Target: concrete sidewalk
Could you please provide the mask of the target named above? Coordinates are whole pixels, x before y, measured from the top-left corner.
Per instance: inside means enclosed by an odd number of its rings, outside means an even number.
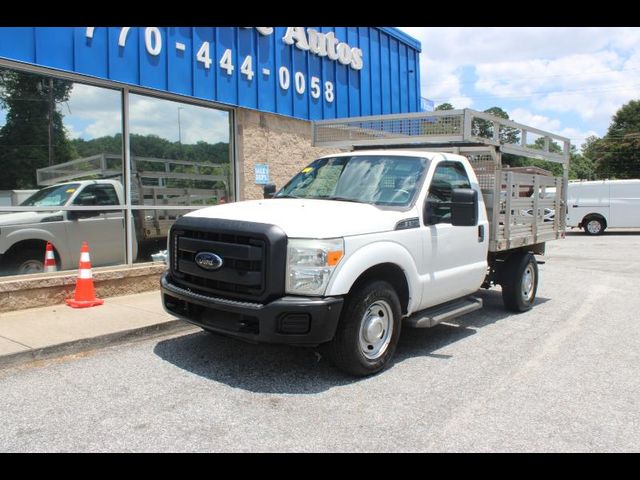
[[[65,304],[4,313],[0,313],[0,368],[28,362],[86,351],[120,342],[128,341],[141,336],[149,336],[196,328],[187,323],[178,320],[165,312],[162,306],[159,290],[131,295],[106,298],[103,306],[78,309],[69,307]]]

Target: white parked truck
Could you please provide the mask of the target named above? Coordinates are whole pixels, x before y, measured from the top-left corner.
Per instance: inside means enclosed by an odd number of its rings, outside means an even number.
[[[347,148],[352,151],[325,156],[310,163],[276,193],[265,187],[266,199],[241,202],[202,209],[183,216],[172,226],[168,244],[170,266],[161,279],[162,297],[166,311],[208,330],[255,342],[321,346],[336,366],[354,375],[368,375],[382,370],[392,359],[403,324],[421,329],[481,308],[482,300],[474,296],[478,289],[500,284],[506,308],[521,313],[534,305],[538,281],[537,254],[543,254],[546,241],[564,237],[569,143],[565,138],[472,110],[461,110],[316,122],[313,127],[314,144],[318,146]],[[558,178],[502,171],[502,152],[559,162],[564,166],[564,175]],[[540,151],[527,145],[527,136],[541,136],[548,140]],[[517,144],[505,144],[501,134],[507,129],[518,131]],[[563,155],[549,151],[550,140],[563,143]],[[478,121],[489,127],[489,137],[478,136]],[[545,207],[559,212],[552,221],[544,221]],[[547,188],[555,188],[555,196],[544,195]]]
[[[122,184],[115,180],[86,180],[62,183],[41,189],[22,202],[21,207],[31,207],[34,211],[22,211],[0,215],[0,270],[5,274],[21,274],[42,272],[46,242],[53,244],[58,269],[77,269],[82,242],[87,241],[90,246],[92,265],[97,266],[124,263],[124,216],[122,210],[92,210],[54,211],[50,207],[67,207],[71,206],[86,207],[92,206],[102,209],[125,204]],[[37,210],[45,206],[47,210]]]
[[[125,263],[125,196],[122,182],[121,157],[117,155],[101,154],[39,169],[37,173],[38,184],[46,186],[22,202],[17,211],[0,215],[0,274],[22,274],[42,272],[47,241],[53,245],[58,270],[77,269],[82,242],[87,241],[91,251],[92,266],[105,266]],[[139,252],[157,244],[164,245],[170,227],[176,218],[189,210],[177,207],[220,200],[227,193],[225,176],[211,173],[212,167],[201,163],[164,159],[133,157],[135,176],[132,182],[132,204],[164,207],[160,209],[133,209],[132,256],[134,261]],[[222,190],[166,186],[167,181],[189,181],[194,179],[205,182],[225,184]],[[114,177],[118,179],[103,178],[86,181],[87,176]]]
[[[608,228],[640,228],[640,179],[618,180],[574,181],[569,182],[567,197],[568,210],[567,219],[567,226],[582,228],[588,235],[600,235]]]

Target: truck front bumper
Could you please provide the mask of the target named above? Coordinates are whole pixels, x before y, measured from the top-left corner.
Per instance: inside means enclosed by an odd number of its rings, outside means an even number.
[[[312,346],[330,341],[334,336],[343,304],[343,297],[302,297],[286,296],[265,304],[245,302],[212,297],[193,292],[172,283],[169,273],[165,272],[161,278],[161,292],[164,309],[170,314],[208,330],[253,342],[304,345]]]

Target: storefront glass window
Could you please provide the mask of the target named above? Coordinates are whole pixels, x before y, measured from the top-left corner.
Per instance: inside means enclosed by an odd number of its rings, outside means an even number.
[[[0,67],[0,276],[42,272],[47,240],[54,245],[57,270],[77,269],[82,241],[88,241],[94,268],[126,263],[126,203],[123,134],[123,90],[88,85],[59,78]],[[230,146],[231,114],[227,111],[143,95],[129,93],[129,131],[131,167],[132,261],[147,262],[161,260],[169,228],[177,218],[192,210],[233,200],[233,176]]]
[[[116,265],[125,262],[124,211],[116,208],[124,204],[122,181],[122,95],[120,91],[87,85],[57,78],[0,68],[0,275],[42,272],[47,240],[53,244],[58,271],[77,268],[82,242],[87,241],[90,247],[92,266]],[[5,207],[21,207],[8,212]]]
[[[230,113],[220,110],[132,93],[129,97],[129,119],[131,162],[131,181],[132,203],[134,207],[144,205],[147,209],[134,209],[134,221],[138,246],[137,262],[147,262],[157,258],[157,253],[166,248],[166,239],[169,227],[177,218],[194,209],[226,202],[232,199],[233,189],[230,149]]]
[[[228,201],[233,193],[229,145],[230,129],[229,112],[162,99],[130,94],[130,144],[132,163],[132,193],[139,193],[131,200],[133,204],[154,206],[165,205],[206,206]]]

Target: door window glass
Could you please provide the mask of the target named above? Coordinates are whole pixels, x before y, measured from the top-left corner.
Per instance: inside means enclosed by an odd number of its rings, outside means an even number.
[[[463,165],[458,162],[443,162],[437,166],[431,183],[429,189],[427,200],[429,213],[427,224],[447,223],[451,223],[451,204],[452,192],[454,188],[472,188],[469,179]]]

